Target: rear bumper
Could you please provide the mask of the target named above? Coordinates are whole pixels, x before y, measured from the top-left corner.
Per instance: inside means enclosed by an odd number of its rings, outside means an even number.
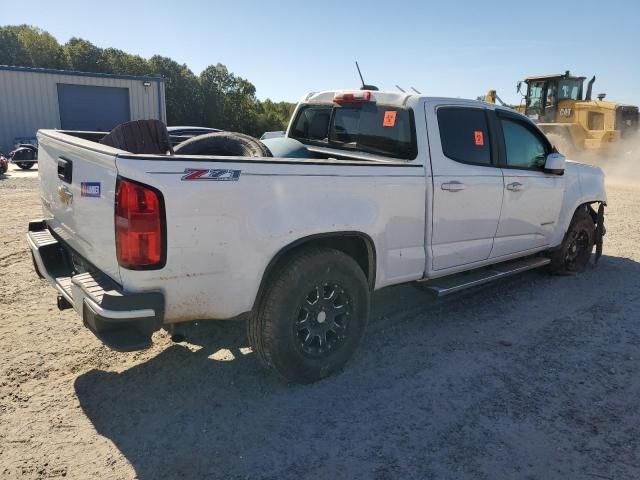
[[[58,305],[62,308],[66,305],[72,306],[81,317],[84,323],[101,341],[114,350],[123,351],[139,350],[151,346],[151,334],[162,326],[164,313],[164,295],[160,292],[127,293],[121,287],[105,274],[95,269],[82,273],[77,273],[71,258],[72,251],[61,241],[54,237],[44,221],[39,220],[30,222],[27,240],[32,253],[36,273],[50,282],[58,292]]]

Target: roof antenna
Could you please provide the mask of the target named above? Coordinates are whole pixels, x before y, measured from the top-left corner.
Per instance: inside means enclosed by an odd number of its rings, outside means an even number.
[[[356,66],[361,80],[362,84],[361,90],[368,90],[377,91],[378,89],[377,87],[373,85],[369,85],[365,84],[362,74],[357,61],[355,61]]]
[[[397,89],[401,91],[402,93],[406,93],[407,92],[398,85],[395,85]]]
[[[411,86],[410,88],[416,93],[420,95],[421,95],[421,92],[419,91],[415,88]]]

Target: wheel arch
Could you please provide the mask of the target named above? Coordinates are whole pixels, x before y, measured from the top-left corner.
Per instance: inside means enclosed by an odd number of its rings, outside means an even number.
[[[263,273],[254,303],[254,311],[257,307],[262,297],[268,280],[278,265],[290,255],[302,249],[312,247],[328,247],[341,251],[354,259],[362,269],[367,279],[369,290],[373,291],[375,285],[377,260],[375,244],[370,236],[362,232],[356,231],[337,231],[310,235],[298,239],[281,248],[270,260]]]
[[[565,237],[573,219],[578,211],[582,208],[586,209],[594,221],[595,224],[597,217],[597,209],[594,209],[592,205],[601,203],[607,205],[606,199],[586,199],[582,198],[571,209],[567,209],[566,213],[561,216],[559,227],[554,237],[554,241],[551,243],[554,248],[559,246],[561,244]]]

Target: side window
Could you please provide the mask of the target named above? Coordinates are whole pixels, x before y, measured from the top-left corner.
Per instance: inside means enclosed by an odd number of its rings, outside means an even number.
[[[310,140],[324,140],[327,138],[330,118],[332,109],[331,106],[309,106],[304,109],[299,116],[293,128],[293,138],[302,138]]]
[[[520,122],[504,118],[502,118],[501,123],[504,134],[506,153],[506,162],[508,166],[519,168],[540,168],[544,167],[546,155],[545,143],[532,131]]]
[[[484,165],[491,165],[491,150],[487,118],[485,110],[477,108],[453,107],[442,107],[437,110],[438,123],[443,153],[449,158],[460,162]]]

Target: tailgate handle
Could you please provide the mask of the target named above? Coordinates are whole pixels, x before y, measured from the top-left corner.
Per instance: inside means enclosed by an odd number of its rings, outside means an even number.
[[[72,183],[72,178],[73,162],[63,157],[58,158],[57,168],[58,178],[67,183]]]

